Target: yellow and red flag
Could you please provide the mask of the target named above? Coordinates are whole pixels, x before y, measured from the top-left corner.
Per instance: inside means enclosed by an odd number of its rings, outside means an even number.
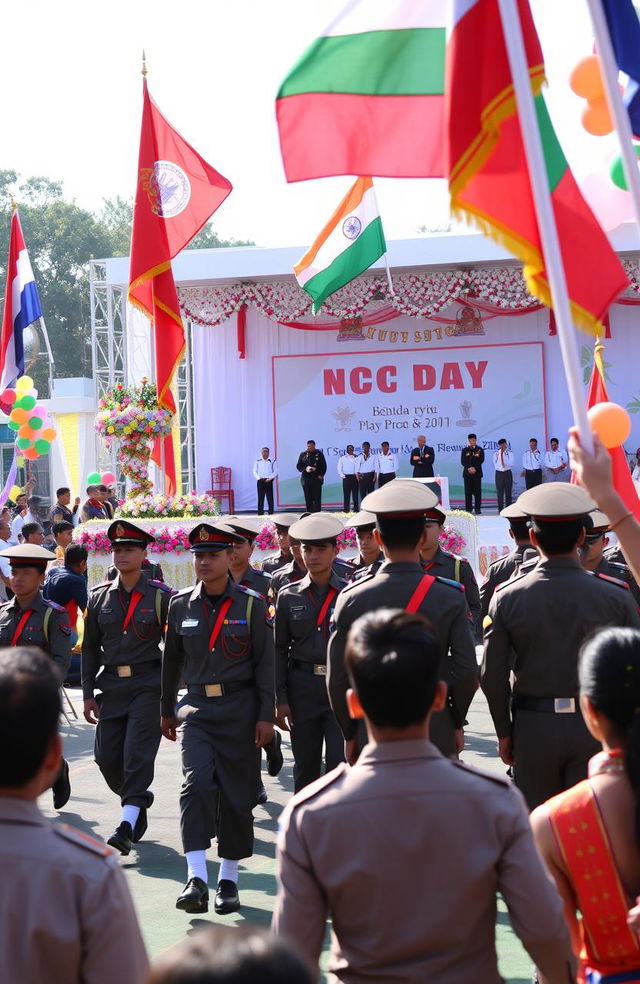
[[[448,170],[452,209],[478,225],[484,233],[505,246],[524,263],[524,275],[530,292],[551,307],[550,291],[531,188],[530,177],[517,111],[512,77],[497,0],[454,0],[454,27],[448,44],[445,89],[445,116],[448,133]],[[628,280],[617,257],[575,182],[552,126],[541,91],[544,80],[543,59],[528,0],[517,0],[553,212],[555,219],[573,319],[579,326],[597,335],[610,303],[627,287]]]
[[[205,161],[169,123],[149,96],[146,78],[143,84],[143,108],[137,184],[134,209],[130,266],[129,301],[149,317],[154,329],[156,381],[159,405],[175,413],[175,402],[170,389],[172,380],[184,353],[185,336],[170,262],[196,235],[232,190],[232,184]],[[167,494],[175,494],[177,482],[172,436],[164,438],[164,462]],[[153,458],[160,465],[160,441],[156,441]]]

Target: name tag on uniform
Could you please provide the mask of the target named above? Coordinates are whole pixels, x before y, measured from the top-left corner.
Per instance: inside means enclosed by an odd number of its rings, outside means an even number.
[[[200,619],[184,619],[182,622],[182,628],[196,628],[200,623]]]

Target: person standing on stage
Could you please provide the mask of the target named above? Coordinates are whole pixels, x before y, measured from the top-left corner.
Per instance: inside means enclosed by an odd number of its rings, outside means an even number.
[[[350,512],[350,503],[352,503],[354,512],[358,511],[359,496],[356,472],[357,459],[353,445],[349,444],[346,448],[346,454],[339,456],[337,467],[338,474],[342,480],[343,494],[343,508],[344,512]]]
[[[95,759],[110,789],[119,796],[122,808],[121,822],[106,842],[126,857],[147,830],[147,811],[154,799],[150,787],[153,781],[155,760],[161,736],[158,715],[160,692],[160,645],[163,639],[172,590],[163,583],[147,578],[141,571],[147,545],[156,540],[148,532],[125,520],[117,520],[108,527],[107,535],[112,544],[117,577],[93,588],[89,596],[82,648],[82,682],[85,721],[96,726]]]
[[[461,463],[463,467],[463,477],[465,493],[465,509],[469,512],[473,512],[477,515],[481,514],[482,486],[482,480],[483,472],[482,467],[485,457],[484,448],[477,446],[477,435],[471,432],[468,436],[469,445],[461,451]]]
[[[397,455],[389,450],[389,443],[385,441],[381,443],[381,452],[377,456],[376,470],[378,474],[378,488],[389,482],[395,479],[398,468],[398,462]]]
[[[413,468],[413,477],[418,478],[430,478],[434,476],[433,466],[435,458],[435,453],[433,448],[426,445],[426,439],[424,435],[420,435],[417,439],[417,446],[412,451],[410,457],[410,463]]]
[[[301,481],[305,499],[306,511],[311,512],[321,511],[322,493],[322,487],[327,469],[326,459],[322,451],[316,448],[315,440],[309,440],[305,451],[300,453],[296,466],[297,470],[301,473]]]
[[[376,467],[377,461],[376,456],[372,455],[369,441],[362,442],[362,453],[357,457],[356,470],[356,474],[360,497],[360,501],[366,495],[374,489],[376,478]]]
[[[550,438],[550,450],[546,451],[544,457],[544,464],[546,475],[546,482],[552,482],[565,481],[569,478],[568,467],[568,456],[565,450],[559,449],[559,442],[557,438]]]
[[[243,539],[224,523],[199,523],[189,533],[197,585],[180,591],[171,601],[162,669],[161,725],[164,738],[175,742],[180,724],[182,765],[184,780],[180,796],[181,834],[188,867],[188,881],[175,906],[189,913],[207,913],[209,898],[206,853],[213,837],[217,837],[220,866],[214,910],[220,915],[238,910],[240,903],[238,892],[238,860],[252,856],[254,839],[252,810],[257,801],[260,787],[260,749],[273,739],[275,711],[273,636],[264,600],[253,590],[234,583],[228,572],[233,544]],[[176,706],[176,695],[182,679],[188,691]]]
[[[507,442],[505,438],[501,438],[498,442],[498,451],[494,452],[495,483],[496,487],[498,510],[500,513],[506,507],[512,505],[512,497],[513,477],[512,468],[514,461],[514,456],[512,452],[508,447]]]
[[[542,455],[538,448],[538,444],[537,439],[531,438],[529,442],[530,447],[523,455],[523,470],[522,474],[525,479],[526,490],[542,484]]]
[[[265,495],[267,502],[267,510],[269,515],[273,514],[274,510],[273,483],[278,473],[276,460],[270,457],[270,449],[266,446],[261,449],[261,455],[255,461],[253,467],[253,475],[257,483],[257,509],[258,515],[263,515]]]

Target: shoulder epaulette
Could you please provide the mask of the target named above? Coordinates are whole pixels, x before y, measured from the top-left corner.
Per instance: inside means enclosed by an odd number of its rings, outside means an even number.
[[[305,787],[301,791],[296,794],[294,808],[311,799],[342,777],[349,768],[344,761],[331,771],[325,774]]]
[[[235,584],[234,587],[239,591],[243,593],[254,597],[260,600],[265,601],[264,595],[257,591],[244,585],[240,584]]]
[[[113,582],[109,580],[104,581],[94,585],[90,588],[90,591],[94,591],[99,588],[101,588],[107,586],[111,586]]]
[[[256,569],[255,572],[256,573],[261,576],[267,579],[272,579],[273,575],[271,572],[264,570],[260,569]]]
[[[497,592],[501,591],[505,588],[512,585],[525,577],[528,571],[522,571],[521,567],[517,575],[504,582],[503,582],[496,586],[495,591]]]
[[[102,857],[108,857],[113,853],[107,845],[93,838],[79,830],[66,824],[61,824],[57,823],[51,826],[55,834],[69,842],[92,853]]]
[[[599,579],[603,580],[622,588],[629,590],[629,586],[628,583],[622,580],[603,573],[593,572],[586,572],[592,574]]]
[[[455,580],[447,578],[440,576],[436,576],[436,579],[438,582],[446,584],[459,590],[464,593],[465,592],[465,588],[463,584]]]
[[[471,765],[458,759],[447,759],[452,765],[476,776],[496,783],[504,787],[509,788],[512,784],[511,780],[507,777],[491,771],[487,769],[482,769]]]
[[[151,586],[155,588],[174,593],[174,589],[173,589],[168,585],[164,582],[159,580],[153,579],[149,579],[147,583]]]
[[[368,580],[374,578],[377,572],[368,570],[354,581],[348,582],[342,590],[341,594],[345,594],[357,586],[359,587]]]
[[[174,597],[179,597],[191,594],[194,586],[188,586],[190,587],[183,588],[179,590],[175,593]]]
[[[622,572],[628,574],[630,573],[630,569],[627,564],[612,561],[608,561],[609,565],[613,568]]]
[[[59,612],[63,612],[67,610],[61,605],[49,599],[44,599],[44,603],[53,610]]]

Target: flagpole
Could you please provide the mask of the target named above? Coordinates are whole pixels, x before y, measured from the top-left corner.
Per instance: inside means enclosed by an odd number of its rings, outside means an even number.
[[[39,324],[42,332],[49,361],[49,371],[48,375],[49,387],[49,398],[53,399],[54,394],[53,389],[54,370],[55,366],[52,351],[46,326],[43,315],[39,320]]]
[[[388,260],[388,255],[386,251],[383,255],[384,263],[385,261],[386,272],[390,295],[395,295],[395,291],[394,286],[392,280],[390,268]]]
[[[607,98],[608,105],[614,121],[620,146],[623,166],[628,188],[632,198],[635,219],[638,230],[640,231],[640,173],[633,143],[633,137],[629,117],[618,86],[618,68],[610,35],[601,0],[588,0],[589,7]]]
[[[514,85],[518,114],[531,182],[531,186],[555,317],[559,342],[574,420],[582,444],[589,453],[593,453],[593,440],[587,417],[578,349],[572,320],[565,274],[551,202],[542,147],[520,21],[517,6],[512,0],[498,0],[507,53]]]

